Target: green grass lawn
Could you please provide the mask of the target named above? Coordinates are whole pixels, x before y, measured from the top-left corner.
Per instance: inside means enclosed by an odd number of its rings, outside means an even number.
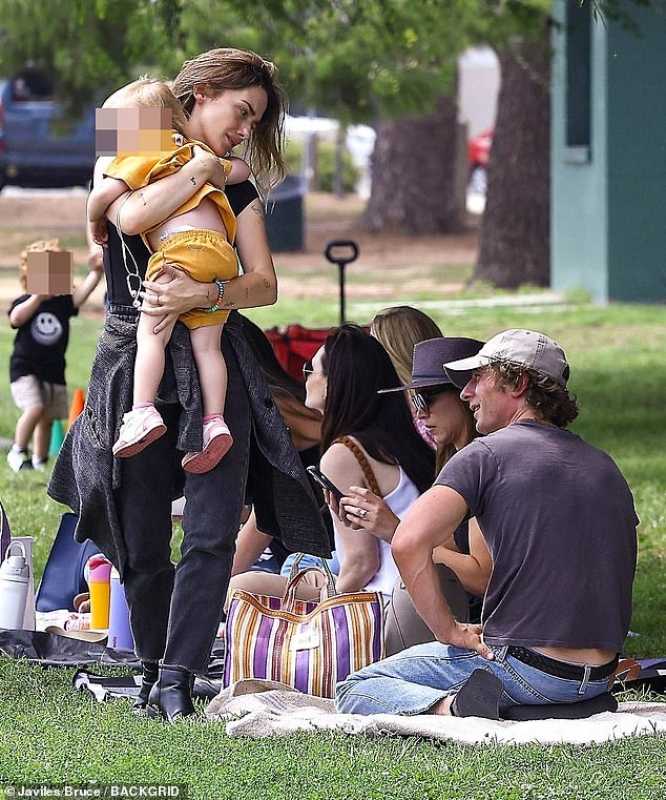
[[[662,798],[666,781],[666,741],[663,737],[624,741],[599,747],[471,747],[396,739],[374,740],[321,735],[258,742],[228,739],[220,723],[189,722],[172,727],[134,719],[125,704],[96,705],[70,690],[71,670],[45,670],[2,659],[0,668],[0,781],[164,781],[188,783],[191,798],[339,798],[345,800],[380,798],[498,798],[563,798]],[[526,327],[544,330],[563,344],[572,364],[571,387],[580,400],[581,414],[573,429],[614,457],[630,483],[641,519],[639,564],[635,587],[632,629],[641,635],[627,641],[627,653],[643,656],[666,655],[666,496],[666,406],[663,399],[666,382],[666,310],[660,307],[622,305],[602,308],[583,306],[468,310],[432,314],[447,334],[484,338],[506,327]],[[62,509],[45,496],[45,474],[13,475],[2,459],[0,466],[0,492],[16,534],[35,536],[36,573],[40,574]],[[336,324],[337,303],[284,300],[274,308],[254,310],[250,315],[264,327],[292,322],[321,326]],[[87,318],[74,319],[68,361],[69,386],[85,386],[100,322]],[[0,436],[10,438],[16,417],[6,384],[0,395]],[[0,370],[6,371],[12,336],[6,325],[0,331]],[[360,323],[368,322],[368,313],[351,304],[348,315]]]

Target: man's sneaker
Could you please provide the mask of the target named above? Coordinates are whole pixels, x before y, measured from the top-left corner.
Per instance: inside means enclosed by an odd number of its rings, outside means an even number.
[[[137,454],[150,444],[163,435],[167,429],[159,412],[152,405],[135,409],[125,414],[118,438],[112,449],[113,455],[118,458],[126,458]]]
[[[40,459],[33,455],[31,463],[34,470],[42,471],[42,472],[46,470],[48,459]]]
[[[18,450],[12,447],[7,456],[7,463],[12,470],[17,473],[22,470],[29,470],[33,468],[33,465],[27,450]]]
[[[182,467],[186,472],[198,474],[207,472],[214,468],[233,445],[233,439],[222,415],[218,415],[204,423],[203,430],[203,449],[199,452],[188,452],[182,460]]]

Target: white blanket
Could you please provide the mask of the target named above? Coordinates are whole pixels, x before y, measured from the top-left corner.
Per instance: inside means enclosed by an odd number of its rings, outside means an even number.
[[[478,718],[458,718],[427,715],[403,716],[384,714],[366,716],[335,713],[334,701],[301,694],[282,684],[269,681],[244,680],[224,690],[210,702],[206,710],[207,718],[225,721],[228,736],[258,738],[289,735],[302,732],[335,731],[353,735],[397,735],[456,741],[469,744],[490,743],[523,744],[537,742],[545,745],[562,744],[597,744],[625,737],[666,734],[666,703],[621,703],[616,713],[605,712],[583,720],[496,721]]]

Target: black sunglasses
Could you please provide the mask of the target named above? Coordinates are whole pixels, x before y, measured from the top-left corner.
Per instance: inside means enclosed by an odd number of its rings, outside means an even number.
[[[453,391],[458,392],[457,388],[452,384],[443,385],[425,388],[417,391],[412,389],[411,396],[411,401],[416,411],[422,413],[426,413],[429,409],[433,401],[436,397],[445,393]]]

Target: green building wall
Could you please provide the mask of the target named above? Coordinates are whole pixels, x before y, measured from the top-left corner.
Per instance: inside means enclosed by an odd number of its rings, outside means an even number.
[[[590,128],[589,147],[567,147],[567,72],[566,27],[554,27],[553,38],[554,54],[552,84],[552,201],[551,205],[552,245],[552,287],[558,291],[585,288],[598,303],[613,300],[638,301],[664,301],[666,295],[666,13],[625,4],[639,28],[639,34],[624,29],[617,23],[592,20],[590,34]],[[566,0],[554,0],[554,16],[565,26]]]

